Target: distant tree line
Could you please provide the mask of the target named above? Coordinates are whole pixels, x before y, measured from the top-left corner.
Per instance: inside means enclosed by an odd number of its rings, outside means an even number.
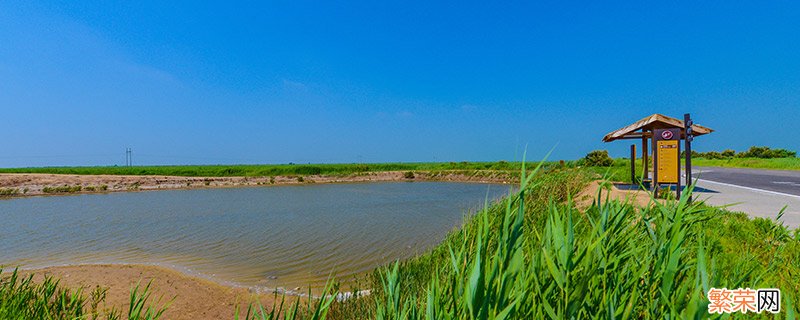
[[[747,158],[760,158],[764,159],[773,158],[796,158],[797,152],[784,149],[773,149],[763,146],[761,147],[757,146],[752,146],[746,151],[739,152],[729,149],[719,152],[717,151],[701,152],[692,151],[692,158],[718,159]],[[686,153],[682,153],[681,157]]]

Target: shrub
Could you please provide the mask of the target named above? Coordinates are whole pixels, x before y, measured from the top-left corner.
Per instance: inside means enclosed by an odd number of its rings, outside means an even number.
[[[65,185],[63,186],[50,187],[48,186],[44,187],[42,190],[43,193],[72,193],[79,192],[83,189],[81,185],[71,186]]]
[[[735,157],[742,158],[760,158],[764,159],[775,158],[791,158],[796,157],[796,152],[784,149],[774,149],[764,146],[760,147],[756,146],[752,146],[746,151],[740,152],[737,154],[733,149],[727,149],[721,152],[714,151],[704,152],[692,152],[692,157],[708,159],[731,159]]]
[[[765,146],[761,147],[753,146],[747,151],[741,152],[736,157],[751,158],[791,158],[796,157],[796,152],[783,149],[771,149]]]
[[[613,159],[609,155],[607,150],[595,150],[587,154],[584,159],[584,164],[587,166],[596,166],[607,167],[613,165]]]
[[[0,196],[10,196],[17,195],[19,192],[19,190],[15,188],[0,188]]]
[[[722,159],[724,158],[721,153],[715,151],[711,151],[702,154],[702,157],[708,159]]]
[[[727,149],[723,151],[722,151],[720,155],[724,158],[733,158],[736,154],[737,153],[733,150],[731,149]]]
[[[407,179],[414,179],[415,177],[414,173],[412,171],[408,171],[404,173],[404,178]]]

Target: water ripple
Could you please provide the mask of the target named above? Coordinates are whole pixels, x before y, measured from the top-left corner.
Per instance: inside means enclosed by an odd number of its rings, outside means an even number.
[[[0,226],[0,264],[32,267],[86,263],[134,263],[167,265],[221,281],[246,285],[277,287],[321,286],[333,270],[340,279],[371,270],[376,266],[420,252],[441,241],[447,232],[460,224],[467,210],[482,205],[488,185],[478,184],[416,182],[412,183],[386,183],[188,190],[53,197],[24,198],[0,201],[0,212],[5,220]],[[507,186],[488,186],[492,198],[504,196]]]

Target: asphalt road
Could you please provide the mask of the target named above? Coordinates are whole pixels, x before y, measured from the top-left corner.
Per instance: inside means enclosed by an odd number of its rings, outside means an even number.
[[[693,174],[693,178],[732,185],[776,192],[791,195],[800,196],[800,171],[771,170],[732,168],[706,167],[694,167]]]
[[[704,201],[708,204],[716,206],[723,206],[730,210],[744,212],[753,217],[759,217],[775,219],[780,211],[784,211],[781,221],[791,228],[800,228],[800,171],[790,171],[705,167],[695,167],[693,174],[698,180],[695,192],[696,199]]]

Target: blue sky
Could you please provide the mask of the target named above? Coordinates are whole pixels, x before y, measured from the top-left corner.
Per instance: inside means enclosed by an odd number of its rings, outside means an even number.
[[[555,145],[554,159],[576,159],[592,149],[609,149],[614,156],[626,156],[627,142],[603,144],[599,139],[608,132],[655,112],[679,117],[690,111],[698,122],[718,131],[696,140],[696,150],[742,149],[755,144],[800,150],[800,9],[797,2],[580,2],[383,2],[284,1],[265,3],[139,1],[116,3],[108,1],[53,2],[0,2],[0,167],[63,165],[111,165],[124,163],[124,147],[133,147],[135,164],[171,164],[514,160],[527,144],[529,159],[538,159]]]

